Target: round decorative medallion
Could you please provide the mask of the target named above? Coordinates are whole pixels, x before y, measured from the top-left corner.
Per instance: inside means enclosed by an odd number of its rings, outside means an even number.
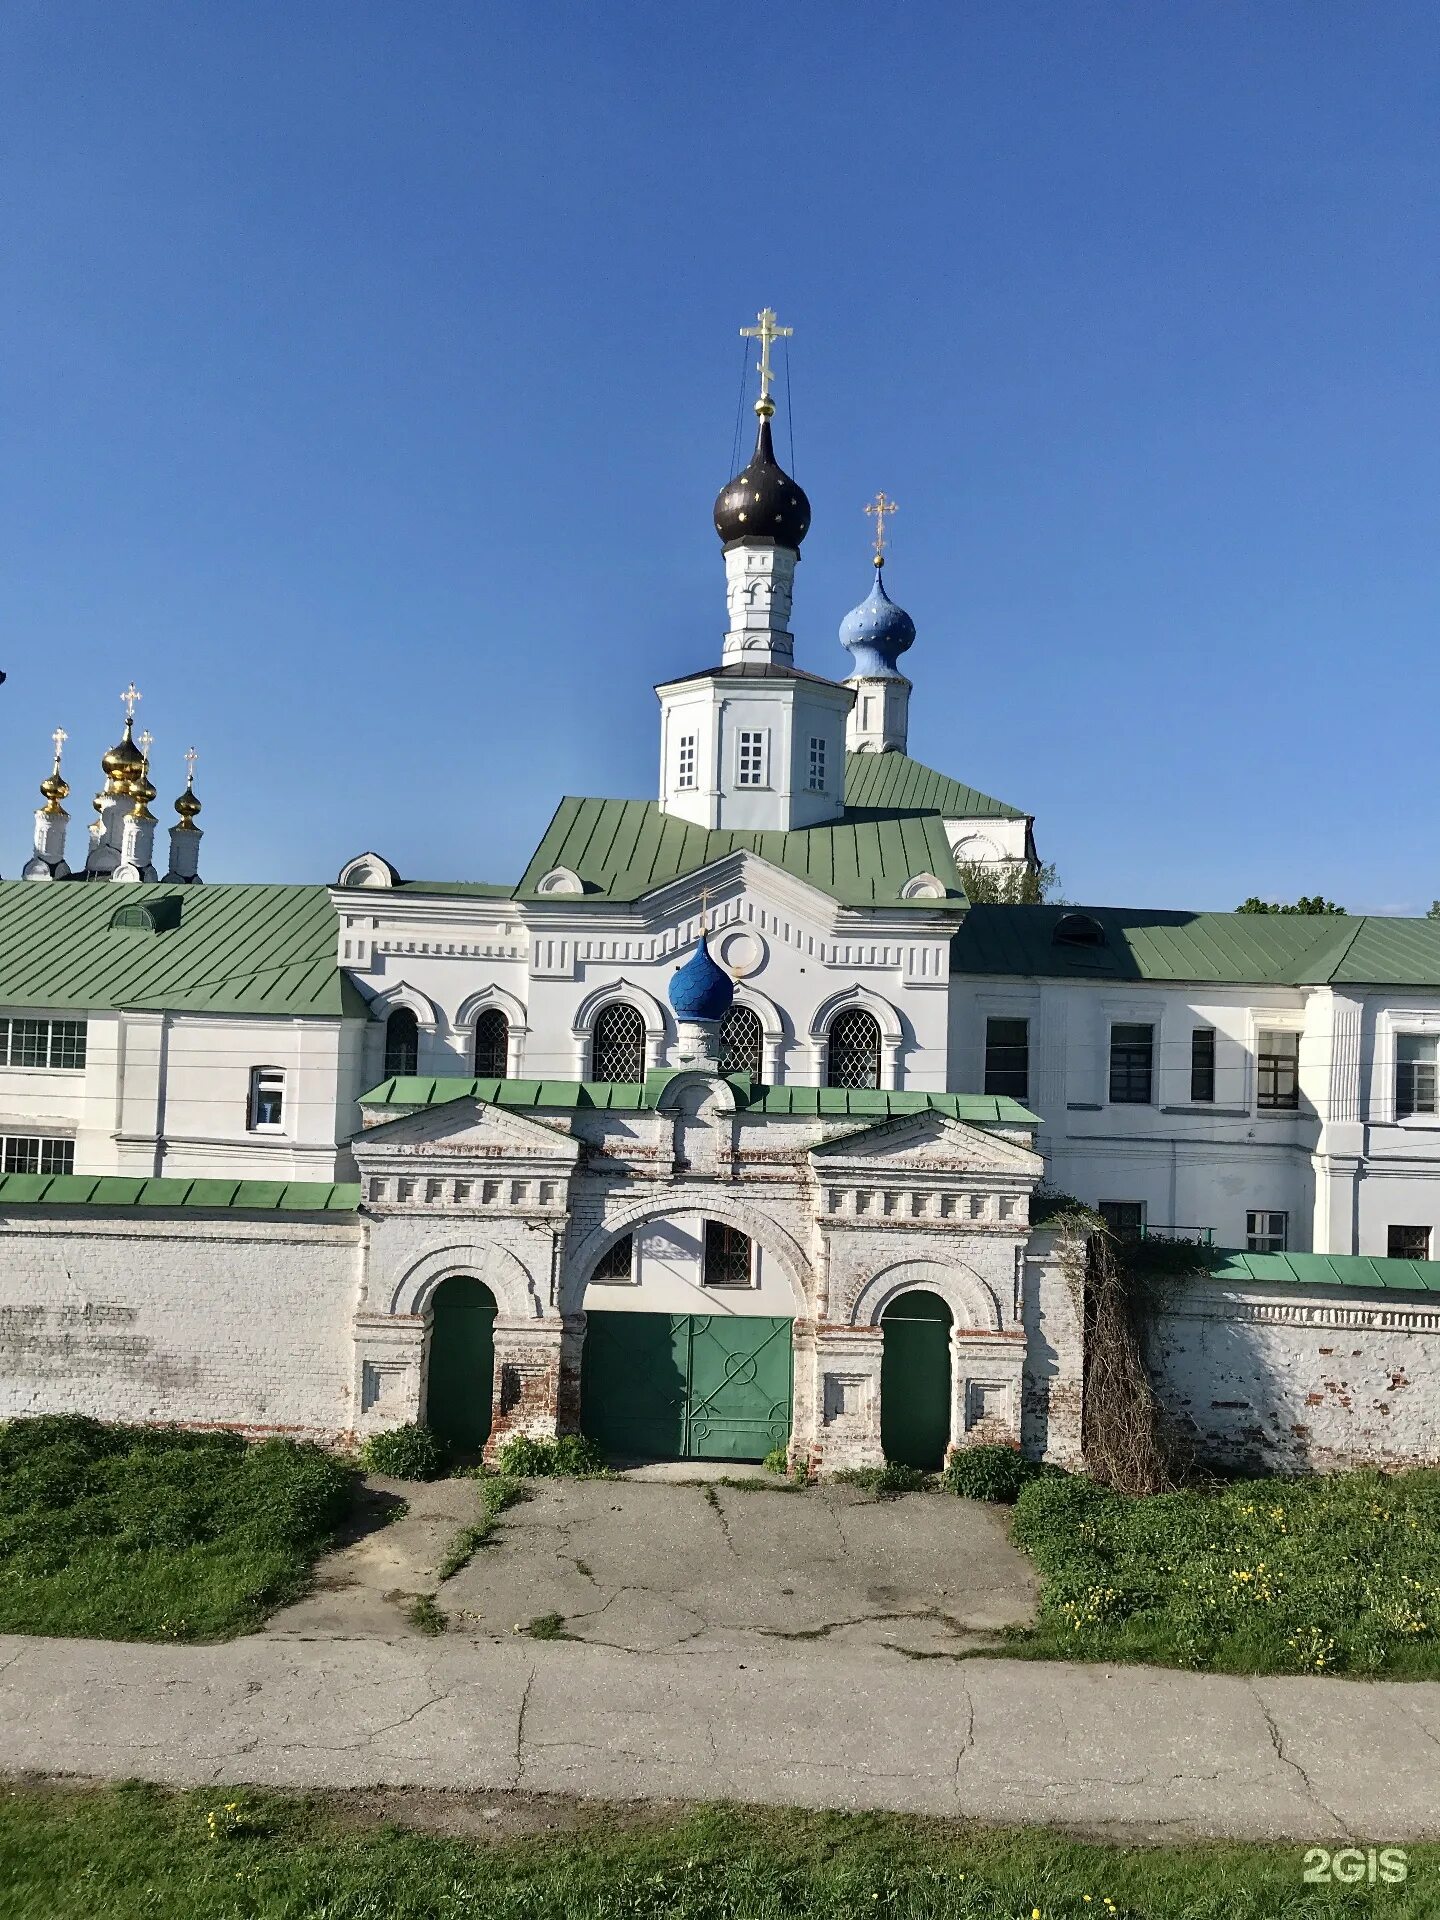
[[[726,933],[717,943],[719,956],[726,969],[737,979],[755,974],[763,967],[768,956],[768,949],[762,936],[749,928],[739,928]]]

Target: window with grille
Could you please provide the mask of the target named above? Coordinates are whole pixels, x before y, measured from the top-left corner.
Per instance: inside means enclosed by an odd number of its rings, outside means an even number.
[[[1288,1227],[1288,1213],[1266,1210],[1248,1210],[1246,1216],[1246,1250],[1258,1253],[1278,1253],[1286,1251]]]
[[[82,1070],[86,1064],[86,1023],[82,1021],[35,1018],[0,1019],[0,1067]]]
[[[720,1067],[721,1073],[747,1075],[758,1082],[762,1077],[763,1035],[760,1018],[751,1008],[733,1005],[723,1018],[720,1029]]]
[[[1028,1098],[1028,1023],[1026,1019],[990,1018],[986,1024],[984,1091],[988,1094],[1006,1095],[1022,1101]]]
[[[256,1067],[251,1070],[248,1116],[249,1130],[282,1130],[284,1115],[285,1075],[283,1070],[271,1067]]]
[[[1387,1258],[1428,1261],[1430,1257],[1430,1228],[1422,1226],[1390,1225],[1387,1230]]]
[[[626,1234],[616,1241],[602,1256],[592,1275],[592,1281],[600,1283],[630,1283],[633,1272],[633,1235]]]
[[[1141,1202],[1122,1202],[1101,1200],[1098,1204],[1098,1212],[1112,1234],[1119,1238],[1138,1238],[1142,1233],[1144,1208]]]
[[[864,1009],[848,1008],[838,1013],[830,1024],[826,1053],[826,1085],[838,1088],[878,1088],[880,1083],[880,1061],[881,1039],[878,1022]]]
[[[409,1008],[401,1007],[393,1010],[387,1018],[385,1033],[384,1073],[387,1077],[415,1075],[418,1071],[418,1054],[419,1032],[417,1015]]]
[[[1413,1115],[1435,1115],[1437,1111],[1437,1036],[1422,1034],[1399,1034],[1396,1039],[1395,1110],[1397,1119]]]
[[[826,783],[826,740],[822,737],[811,737],[809,745],[809,773],[808,786],[810,791],[824,791]]]
[[[694,788],[696,784],[697,752],[697,734],[686,734],[679,737],[677,761],[677,787],[683,789]]]
[[[596,1018],[592,1040],[590,1077],[595,1081],[619,1084],[642,1083],[645,1075],[645,1031],[643,1019],[638,1009],[626,1002],[613,1002],[601,1009]]]
[[[1297,1110],[1299,1105],[1298,1068],[1299,1033],[1279,1030],[1261,1030],[1258,1036],[1257,1059],[1257,1107],[1262,1110]]]
[[[705,1224],[703,1284],[708,1287],[750,1287],[752,1283],[752,1254],[750,1238],[738,1230],[718,1221],[707,1220]]]
[[[509,1062],[509,1021],[500,1009],[490,1008],[481,1012],[476,1021],[474,1037],[473,1070],[475,1077],[485,1079],[503,1079],[507,1077]]]
[[[0,1170],[6,1173],[51,1174],[71,1174],[74,1170],[74,1140],[37,1136],[2,1136],[0,1140]]]
[[[1120,1104],[1146,1104],[1152,1101],[1153,1056],[1154,1029],[1152,1025],[1116,1023],[1111,1030],[1109,1101]]]
[[[1190,1097],[1192,1102],[1201,1103],[1213,1102],[1215,1098],[1215,1056],[1216,1034],[1214,1028],[1198,1027],[1192,1030]]]
[[[737,785],[743,787],[762,787],[765,783],[765,747],[766,737],[764,731],[741,731],[738,736],[737,759]]]

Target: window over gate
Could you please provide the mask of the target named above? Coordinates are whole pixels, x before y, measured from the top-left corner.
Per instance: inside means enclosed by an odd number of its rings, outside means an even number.
[[[705,1220],[703,1284],[707,1287],[749,1287],[753,1284],[752,1243],[744,1233],[722,1222]]]
[[[602,1007],[596,1018],[592,1037],[590,1078],[595,1081],[617,1084],[640,1084],[645,1078],[645,1030],[643,1018],[638,1009],[626,1002],[617,1001]]]
[[[846,1008],[836,1014],[830,1025],[827,1038],[825,1085],[837,1088],[878,1088],[880,1083],[880,1061],[881,1039],[878,1023],[872,1015],[860,1008]]]
[[[401,1006],[393,1010],[387,1018],[385,1032],[384,1073],[386,1077],[415,1075],[418,1071],[418,1020],[414,1011]]]
[[[723,1074],[747,1074],[757,1081],[762,1079],[763,1035],[760,1019],[753,1009],[739,1005],[731,1007],[722,1020],[720,1031],[720,1067]]]
[[[509,1058],[509,1022],[504,1013],[491,1007],[481,1012],[476,1021],[474,1037],[473,1072],[476,1078],[507,1078]]]

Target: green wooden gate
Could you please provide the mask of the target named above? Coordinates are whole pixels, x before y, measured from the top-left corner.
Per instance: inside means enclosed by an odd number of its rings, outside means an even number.
[[[457,1446],[474,1450],[483,1446],[491,1430],[494,1362],[493,1325],[497,1309],[493,1295],[479,1280],[466,1276],[452,1276],[441,1283],[434,1296],[427,1379],[426,1420],[431,1429]]]
[[[917,1289],[900,1295],[882,1315],[881,1424],[882,1446],[886,1460],[933,1471],[941,1466],[949,1443],[951,1412],[950,1310],[944,1299],[932,1292]]]
[[[792,1398],[792,1321],[787,1318],[722,1315],[673,1315],[594,1311],[588,1314],[582,1370],[582,1428],[610,1454],[643,1458],[701,1458],[757,1460],[789,1440]]]

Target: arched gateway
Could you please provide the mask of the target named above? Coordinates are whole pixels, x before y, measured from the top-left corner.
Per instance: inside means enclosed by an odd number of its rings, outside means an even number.
[[[468,1275],[453,1275],[440,1283],[433,1296],[426,1392],[426,1424],[441,1437],[466,1450],[482,1449],[491,1431],[493,1407],[495,1297],[483,1283]]]

